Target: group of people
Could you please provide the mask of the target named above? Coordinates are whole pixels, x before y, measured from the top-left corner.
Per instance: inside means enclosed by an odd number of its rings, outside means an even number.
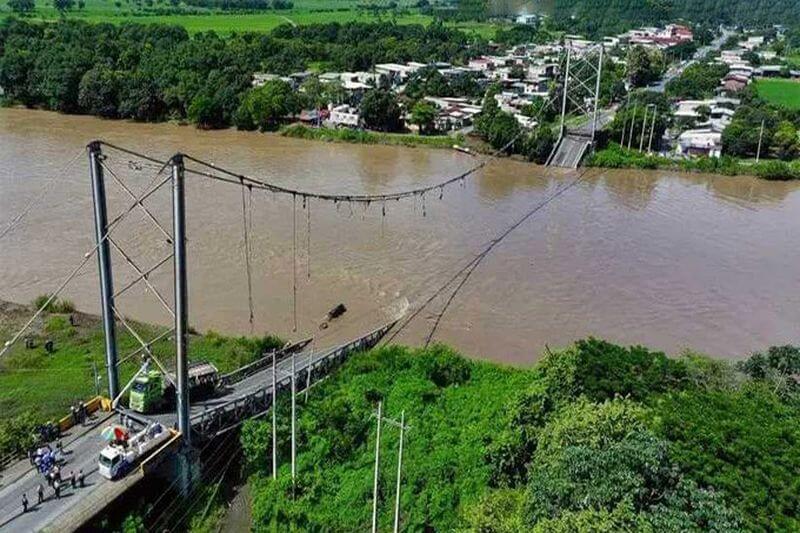
[[[85,487],[85,478],[82,468],[76,473],[71,470],[68,477],[63,477],[62,466],[65,462],[62,442],[58,440],[55,451],[47,444],[29,452],[29,458],[31,463],[44,478],[49,486],[53,489],[53,493],[56,499],[60,499],[62,491],[70,484],[73,490],[78,486]],[[40,482],[37,488],[38,504],[42,504],[45,500],[45,488]],[[22,500],[23,513],[29,510],[29,502],[26,493],[22,493]]]
[[[60,467],[57,464],[46,476],[49,486],[53,489],[55,498],[60,499],[62,490],[69,485],[74,491],[79,485],[81,488],[85,487],[85,477],[82,469],[76,474],[74,471],[70,471],[69,475],[65,480],[62,476]],[[43,484],[40,482],[37,488],[38,505],[42,504],[45,500],[45,490]],[[22,493],[22,500],[23,514],[29,510],[29,502],[26,493]]]
[[[29,451],[29,458],[31,465],[36,467],[41,474],[46,475],[55,467],[59,464],[64,462],[63,451],[61,441],[58,441],[55,451],[47,444],[33,450]]]
[[[75,405],[71,405],[70,408],[73,425],[84,424],[89,416],[88,410],[84,402],[80,402]]]

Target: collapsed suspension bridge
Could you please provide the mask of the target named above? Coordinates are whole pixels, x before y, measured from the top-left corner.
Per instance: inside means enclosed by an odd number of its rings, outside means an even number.
[[[293,324],[297,330],[297,205],[306,210],[309,256],[311,244],[311,202],[329,202],[338,205],[378,206],[385,218],[388,202],[411,199],[420,205],[423,218],[427,212],[426,198],[443,199],[445,188],[458,185],[484,167],[503,150],[477,162],[466,171],[428,186],[390,194],[328,194],[289,188],[220,167],[183,153],[163,160],[97,140],[88,145],[96,244],[32,317],[3,348],[0,357],[19,340],[36,319],[95,255],[98,261],[108,394],[111,408],[142,427],[158,422],[176,429],[170,441],[147,458],[138,468],[121,480],[112,483],[97,474],[97,456],[104,443],[98,438],[99,428],[113,413],[99,414],[92,426],[71,429],[66,448],[71,454],[70,463],[86,472],[90,483],[78,506],[68,498],[49,504],[36,513],[19,513],[19,496],[23,491],[32,494],[38,482],[36,471],[23,461],[6,469],[0,485],[0,508],[8,518],[0,524],[0,529],[65,530],[79,528],[145,476],[162,470],[165,462],[173,463],[170,473],[174,484],[185,495],[192,493],[196,476],[192,466],[192,451],[212,445],[245,420],[269,412],[279,394],[290,391],[294,414],[295,394],[312,386],[351,354],[391,340],[435,300],[452,288],[425,341],[430,344],[445,313],[477,267],[508,235],[557,198],[583,180],[585,172],[564,183],[489,242],[400,322],[381,325],[352,341],[323,350],[308,349],[307,343],[268,355],[223,377],[218,393],[206,400],[189,402],[188,288],[185,189],[187,175],[223,182],[241,187],[245,271],[248,283],[248,303],[251,331],[253,322],[253,293],[251,279],[252,191],[256,189],[291,196],[293,243]],[[172,379],[168,366],[175,369],[176,411],[148,415],[132,412],[117,404],[129,385],[120,388],[119,366],[137,359],[156,365],[167,379]],[[174,326],[146,341],[118,308],[117,298],[141,282],[173,319]],[[138,211],[161,233],[171,250],[149,267],[141,267],[113,234],[132,211]],[[149,184],[137,195],[108,164],[108,154],[123,154],[132,169],[155,168]],[[172,223],[171,232],[145,204],[160,188],[171,185]],[[109,221],[106,201],[107,176],[133,201],[120,213]],[[172,304],[150,279],[152,273],[172,262]],[[137,274],[133,280],[115,291],[112,250]],[[116,327],[120,326],[138,341],[141,347],[119,358]],[[168,339],[174,339],[176,356],[174,366],[159,360],[155,345]],[[21,222],[32,203],[7,227],[0,239]],[[295,474],[294,416],[292,420],[292,478]],[[398,510],[395,516],[396,528],[400,519]],[[159,524],[171,529],[175,524]]]

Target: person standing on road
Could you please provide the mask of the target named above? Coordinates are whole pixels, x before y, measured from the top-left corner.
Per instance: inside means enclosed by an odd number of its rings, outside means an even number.
[[[23,513],[26,513],[28,510],[28,501],[27,497],[25,493],[23,493],[22,496]]]
[[[44,490],[43,486],[40,482],[37,489],[38,499],[38,504],[42,504],[44,500]]]
[[[79,472],[78,478],[80,487],[82,488],[85,487],[85,479],[84,474],[82,469],[80,469]]]
[[[57,480],[55,480],[53,484],[54,489],[56,498],[59,499],[60,499],[60,482]]]
[[[70,481],[72,489],[75,489],[76,487],[76,483],[77,479],[76,478],[76,474],[73,472],[75,471],[70,471]]]

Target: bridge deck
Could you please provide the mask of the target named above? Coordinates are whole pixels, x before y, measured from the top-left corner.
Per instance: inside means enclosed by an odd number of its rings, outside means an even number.
[[[111,481],[99,475],[97,465],[99,453],[106,444],[100,434],[103,428],[116,417],[116,413],[103,413],[93,417],[90,425],[74,427],[62,439],[67,462],[62,469],[62,476],[66,478],[71,470],[83,469],[86,487],[73,489],[67,486],[62,492],[60,500],[55,498],[53,489],[49,487],[42,476],[24,459],[12,465],[0,474],[0,531],[74,531],[145,476],[138,467],[122,479]],[[265,411],[271,403],[272,386],[271,365],[230,385],[224,395],[191,404],[192,427],[197,431],[208,436],[225,431],[243,419]],[[296,355],[297,391],[305,389],[306,371],[310,368],[313,374],[321,374],[353,352],[371,347],[392,327],[392,323],[344,345],[315,353],[305,352]],[[291,378],[291,356],[286,356],[276,363],[278,392],[288,389]],[[146,416],[130,412],[131,418],[140,423],[158,420],[171,428],[176,422],[175,412]],[[37,488],[40,482],[45,486],[45,500],[41,505],[37,505]],[[144,461],[155,463],[166,454],[161,448]],[[23,514],[21,499],[25,492],[29,501],[29,511]],[[169,442],[174,443],[179,434]]]
[[[210,416],[226,411],[241,410],[240,414],[230,413],[233,418],[245,418],[266,410],[271,403],[272,387],[272,369],[271,364],[227,387],[223,393],[208,399],[195,401],[190,404],[190,417],[193,429],[205,437],[228,428],[217,424],[212,427],[208,423]],[[330,363],[332,359],[342,358],[355,351],[371,347],[392,327],[391,323],[349,343],[316,352],[306,350],[296,355],[295,363],[297,378],[297,392],[305,389],[307,370],[311,369],[313,375],[321,373],[322,367]],[[141,423],[146,423],[151,420],[160,422],[169,427],[175,427],[177,422],[175,411],[171,412],[145,415],[120,408],[120,411]],[[279,393],[290,387],[291,377],[291,355],[285,355],[276,362],[276,378]],[[258,405],[248,405],[249,411],[241,411],[246,400],[254,402]]]
[[[66,463],[62,468],[64,478],[69,475],[70,470],[77,472],[82,468],[85,476],[85,487],[73,489],[68,486],[63,490],[60,499],[56,499],[53,489],[49,487],[44,479],[28,461],[24,459],[3,472],[2,483],[0,490],[0,531],[39,531],[50,525],[60,531],[71,530],[66,527],[59,527],[58,517],[87,497],[101,493],[111,488],[112,482],[100,476],[97,470],[97,461],[100,450],[105,446],[105,441],[100,437],[100,433],[112,414],[102,413],[93,419],[90,425],[73,427],[62,439]],[[41,482],[45,489],[45,501],[37,506],[37,487]],[[23,492],[27,495],[29,502],[29,511],[23,514],[21,500]]]

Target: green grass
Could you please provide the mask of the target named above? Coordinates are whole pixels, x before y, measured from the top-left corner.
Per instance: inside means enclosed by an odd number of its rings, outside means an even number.
[[[298,0],[294,2],[294,8],[289,10],[248,13],[235,13],[188,8],[186,15],[181,13],[158,15],[139,9],[132,3],[123,2],[118,9],[112,0],[87,0],[84,10],[73,10],[66,16],[91,22],[108,22],[118,24],[123,22],[160,23],[184,26],[189,33],[212,31],[224,34],[235,32],[268,32],[280,25],[288,23],[303,25],[318,23],[359,21],[364,22],[373,22],[381,20],[393,20],[400,24],[430,24],[434,18],[412,10],[404,10],[397,14],[386,12],[377,14],[357,9],[358,0]],[[470,22],[447,24],[469,33],[474,33],[486,38],[493,37],[497,28],[503,26],[495,23]],[[47,0],[37,0],[37,10],[31,15],[31,19],[49,21],[58,19],[60,15]],[[11,12],[7,5],[7,0],[0,0],[0,19],[9,16]],[[164,2],[154,4],[154,8],[165,8],[168,4]],[[402,6],[410,6],[412,2],[398,2]]]
[[[800,82],[792,80],[778,79],[761,79],[756,82],[756,88],[759,95],[769,102],[778,105],[791,109],[800,109]]]
[[[280,131],[282,135],[288,137],[331,142],[341,142],[359,144],[376,144],[410,146],[422,146],[432,148],[452,148],[454,144],[464,144],[464,136],[453,137],[444,135],[424,135],[393,133],[384,133],[350,129],[313,128],[302,125],[296,124],[287,127]]]
[[[92,364],[96,364],[101,377],[101,393],[106,394],[104,339],[101,325],[96,317],[78,314],[75,326],[70,325],[68,315],[45,312],[41,321],[34,324],[29,334],[34,340],[36,347],[28,350],[22,339],[0,360],[0,421],[31,412],[40,420],[64,417],[73,401],[87,399],[94,395]],[[282,345],[282,340],[269,337],[255,339],[222,336],[212,331],[202,335],[191,335],[189,340],[191,361],[207,360],[214,363],[222,373],[233,370],[255,359],[265,346]],[[17,329],[34,311],[29,308],[10,312],[4,307],[0,312],[0,340],[9,339]],[[174,344],[166,337],[152,346],[153,353],[169,368],[174,367]],[[139,342],[118,323],[118,350],[120,358],[139,348]],[[143,339],[153,339],[165,330],[161,327],[133,322],[128,322]],[[141,358],[135,357],[120,366],[120,381],[124,385],[140,367]],[[45,340],[53,340],[55,351],[49,354],[44,348]]]

